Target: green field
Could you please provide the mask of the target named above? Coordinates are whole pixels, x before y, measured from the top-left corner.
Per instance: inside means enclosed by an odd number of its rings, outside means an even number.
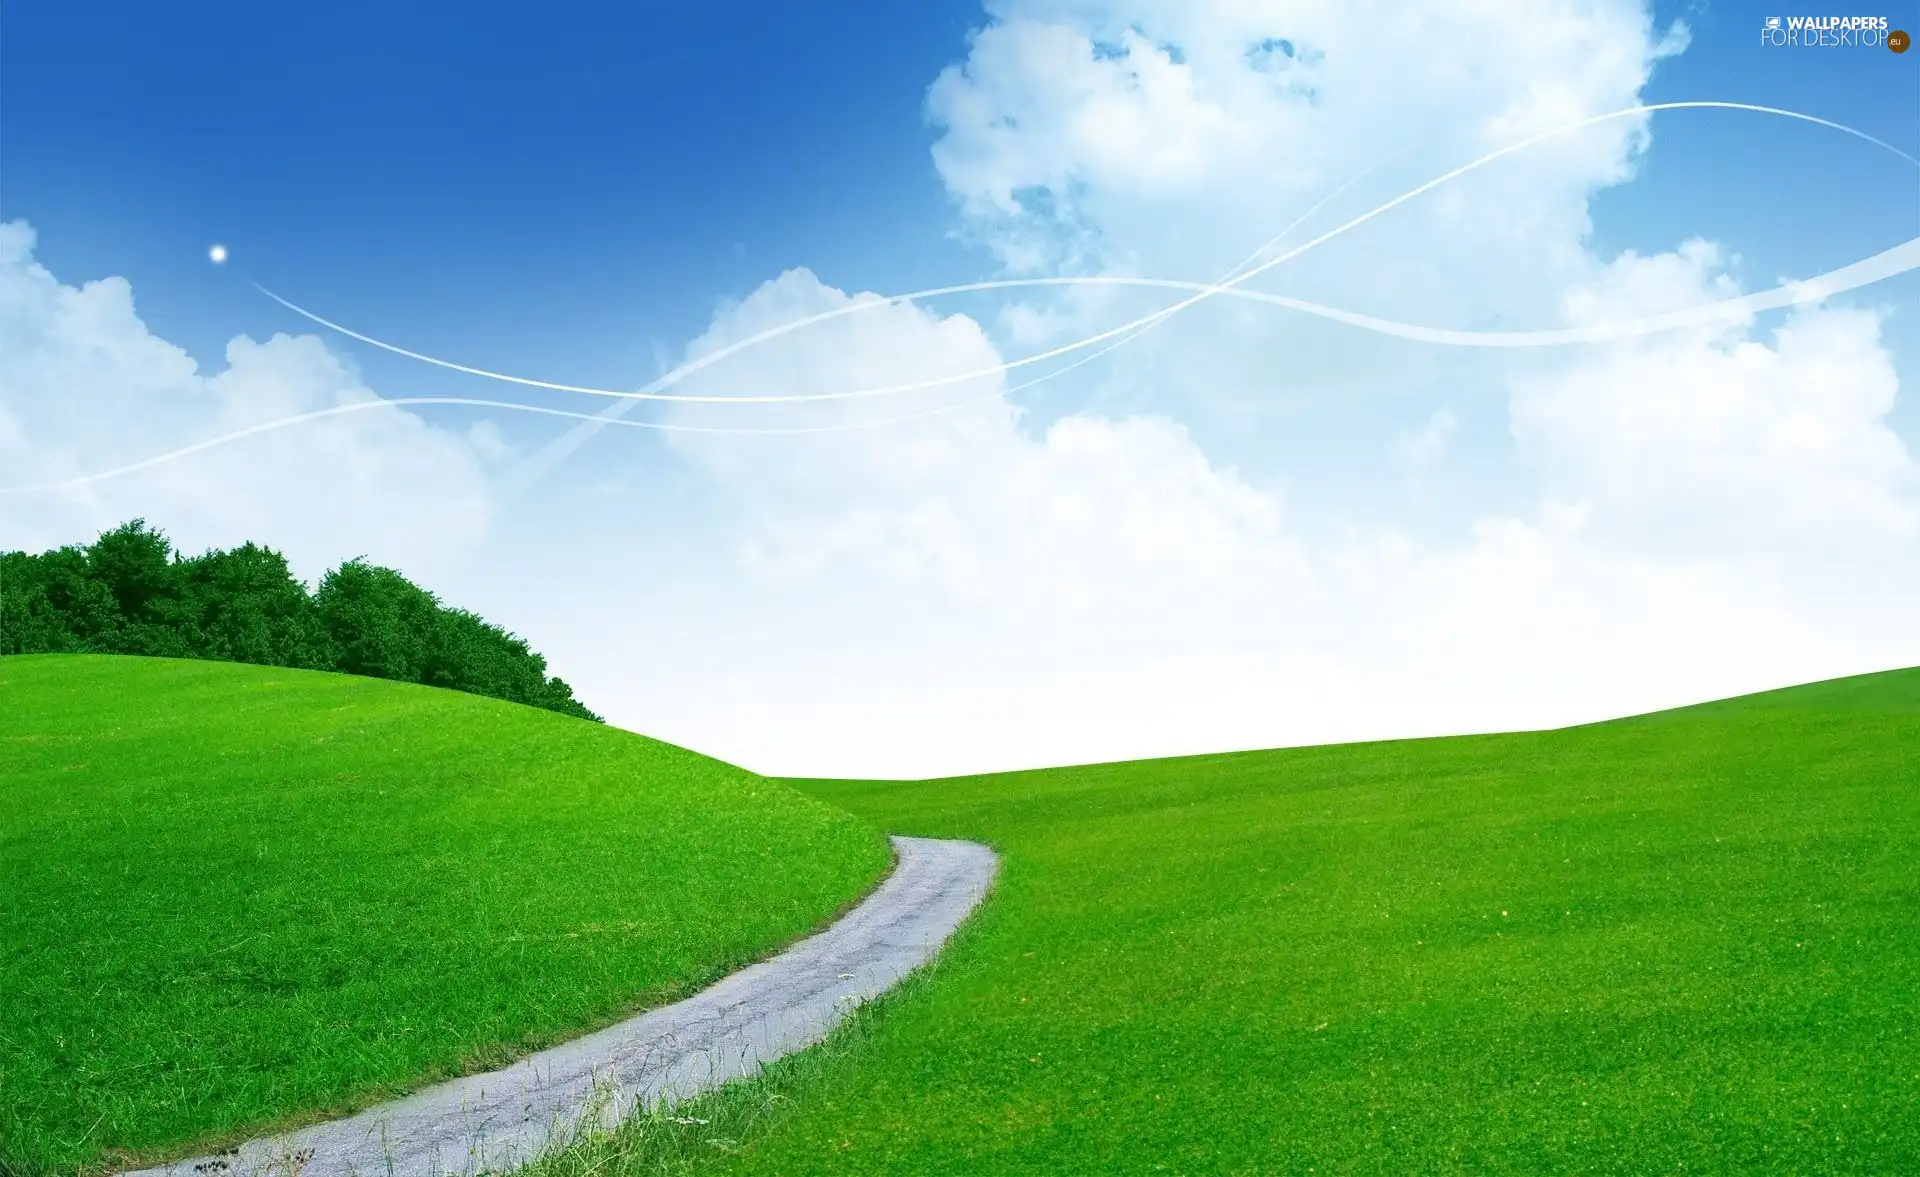
[[[1908,670],[1561,732],[1307,748],[913,783],[802,782],[804,787],[895,832],[987,840],[1005,859],[996,894],[931,976],[825,1055],[709,1101],[705,1116],[747,1150],[732,1159],[677,1126],[680,1169],[760,1175],[1231,1174],[1920,1174],[1920,673]],[[656,1172],[658,1122],[549,1165],[553,1177]]]
[[[699,755],[600,725],[487,698],[364,678],[203,662],[88,656],[0,658],[0,1171],[50,1174],[183,1155],[277,1124],[344,1111],[430,1078],[478,1069],[691,991],[825,923],[879,879],[890,857],[879,830],[783,786]]]
[[[738,770],[598,726],[481,699],[335,676],[112,658],[0,660],[5,880],[0,986],[9,1146],[45,1169],[228,1130],[540,1042],[683,990],[822,920],[885,869],[878,831],[985,840],[1004,858],[997,890],[936,966],[828,1043],[745,1083],[551,1159],[538,1177],[632,1177],[677,1171],[746,1174],[1903,1174],[1920,1166],[1920,670],[1857,678],[1566,731],[1256,752],[911,783],[792,782],[862,824]]]

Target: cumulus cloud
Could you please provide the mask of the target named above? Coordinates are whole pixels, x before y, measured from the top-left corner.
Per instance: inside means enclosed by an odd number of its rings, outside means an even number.
[[[1427,176],[1556,125],[1632,105],[1656,62],[1679,42],[1655,37],[1643,6],[1630,0],[1595,3],[1247,3],[1233,0],[1002,0],[987,7],[993,20],[974,35],[966,60],[944,71],[929,91],[928,112],[940,132],[933,159],[976,236],[1017,269],[1058,267],[1178,269],[1225,264],[1267,236],[1288,213],[1364,169],[1377,169],[1381,181],[1358,198]],[[1607,123],[1512,158],[1367,231],[1368,256],[1399,261],[1398,287],[1441,282],[1474,301],[1462,310],[1534,305],[1535,290],[1515,290],[1516,267],[1566,273],[1587,224],[1585,201],[1596,188],[1628,178],[1647,136],[1644,116]],[[1338,272],[1313,270],[1314,278],[1332,282]]]
[[[75,541],[135,516],[145,517],[189,550],[255,540],[281,547],[308,577],[343,559],[360,554],[426,572],[453,560],[483,535],[491,508],[474,445],[399,409],[350,413],[250,438],[123,476],[56,491],[0,496],[0,546],[36,548]],[[0,445],[6,486],[28,486],[82,477],[282,417],[375,398],[345,362],[314,337],[234,338],[226,347],[224,370],[206,375],[185,351],[151,333],[136,312],[130,283],[116,276],[69,287],[35,260],[32,227],[17,221],[0,224]]]
[[[964,391],[884,409],[838,402],[786,410],[786,425],[836,423],[960,402],[968,408],[885,428],[778,438],[678,434],[674,446],[734,496],[737,579],[704,616],[682,605],[672,642],[656,630],[582,634],[578,655],[615,719],[773,772],[914,775],[1283,744],[1557,725],[1880,666],[1919,655],[1864,619],[1834,615],[1858,566],[1828,565],[1811,586],[1755,569],[1753,557],[1793,561],[1797,532],[1760,530],[1719,545],[1669,546],[1626,506],[1670,514],[1689,503],[1702,529],[1773,517],[1736,493],[1775,479],[1775,503],[1839,482],[1822,449],[1770,448],[1757,437],[1882,437],[1886,366],[1865,311],[1805,310],[1769,343],[1749,339],[1752,324],[1582,352],[1578,362],[1517,378],[1513,398],[1520,452],[1538,474],[1531,501],[1487,513],[1457,535],[1412,535],[1377,525],[1332,535],[1291,524],[1280,492],[1214,462],[1180,425],[1162,416],[1071,413],[1044,427],[1027,427],[994,376]],[[990,367],[997,352],[972,320],[908,306],[836,319],[827,338],[796,337],[720,364],[689,383],[689,391],[829,391]],[[1718,250],[1694,243],[1667,255],[1619,258],[1564,295],[1567,319],[1657,307],[1727,286]],[[793,271],[721,313],[692,350],[699,355],[770,325],[860,301]],[[1461,427],[1444,408],[1404,440],[1405,460],[1428,471]],[[1897,461],[1867,479],[1893,516],[1901,509]],[[1631,471],[1666,466],[1664,488],[1635,499]],[[1731,490],[1700,454],[1751,463]],[[1810,404],[1825,405],[1826,426],[1775,428]],[[1698,426],[1730,402],[1741,406],[1733,431]],[[1573,412],[1604,422],[1650,415],[1659,428],[1598,428]],[[681,408],[683,422],[727,420],[725,407]],[[658,686],[636,685],[627,669],[644,657]],[[1846,497],[1830,500],[1830,521],[1850,515]],[[1591,447],[1582,465],[1563,446]]]
[[[940,73],[927,94],[935,165],[956,202],[960,231],[1016,273],[1063,272],[1214,280],[1298,217],[1306,219],[1264,256],[1274,258],[1447,171],[1541,131],[1631,107],[1661,61],[1685,47],[1684,25],[1658,29],[1640,0],[1369,3],[1247,3],[1242,0],[995,0],[962,59]],[[1459,178],[1264,273],[1252,285],[1401,321],[1474,329],[1552,327],[1563,292],[1591,276],[1589,202],[1600,189],[1631,180],[1652,140],[1649,116],[1633,114],[1546,141]],[[1096,403],[1111,413],[1153,411],[1179,419],[1209,451],[1254,470],[1270,452],[1299,449],[1304,415],[1327,406],[1371,405],[1502,386],[1512,357],[1423,347],[1264,307],[1214,299],[1022,401],[1042,416]],[[996,318],[1017,355],[1119,322],[1172,300],[1149,292],[1080,287],[1012,299]],[[1340,411],[1375,423],[1366,446],[1378,453],[1409,425],[1358,407]]]
[[[1591,503],[1612,532],[1654,543],[1683,543],[1695,551],[1787,544],[1821,546],[1852,541],[1873,545],[1911,541],[1920,522],[1920,472],[1909,449],[1886,421],[1898,391],[1898,377],[1881,342],[1881,315],[1871,310],[1813,305],[1796,310],[1761,340],[1751,320],[1663,335],[1600,350],[1554,372],[1517,380],[1512,397],[1512,432],[1551,494]],[[1618,257],[1566,299],[1571,322],[1649,314],[1739,292],[1718,246],[1695,240],[1668,254]]]
[[[1912,454],[1889,422],[1898,390],[1877,311],[1837,306],[1550,354],[1452,353],[1237,304],[1190,312],[1043,399],[994,374],[901,396],[779,406],[675,405],[664,418],[677,426],[837,430],[773,435],[668,433],[667,448],[721,504],[648,503],[649,530],[600,518],[505,554],[514,595],[547,611],[526,625],[563,674],[615,721],[771,772],[906,775],[1571,722],[1920,659],[1896,586],[1920,570]],[[1067,270],[1211,279],[1340,182],[1367,176],[1300,237],[1475,157],[1551,126],[1632,105],[1660,60],[1685,46],[1684,28],[1657,29],[1638,0],[1347,3],[1246,0],[995,0],[964,56],[929,88],[935,162],[967,234],[1011,272]],[[1588,201],[1631,176],[1652,142],[1646,120],[1627,117],[1514,156],[1388,215],[1263,279],[1301,297],[1435,326],[1533,328],[1649,314],[1738,291],[1737,260],[1706,240],[1606,259],[1592,252]],[[44,477],[121,460],[147,444],[367,393],[315,340],[235,341],[225,373],[209,378],[139,324],[123,286],[60,287],[27,259],[31,240],[1,272],[0,454]],[[816,394],[947,377],[1154,304],[1115,289],[1018,299],[981,318],[841,291],[796,268],[716,313],[693,358],[800,316],[865,304],[867,308],[715,363],[681,388],[715,395]],[[369,504],[341,532],[404,547],[425,535],[472,537],[487,518],[480,462],[502,460],[506,439],[478,428],[463,438],[386,411],[237,447],[215,462],[152,474],[136,501],[174,494],[213,530],[301,518],[302,491],[350,470]],[[1473,491],[1473,510],[1419,526],[1357,510],[1396,476]],[[1505,405],[1505,437],[1472,406]]]
[[[1550,726],[1920,659],[1893,597],[1862,592],[1868,570],[1915,569],[1913,460],[1887,419],[1897,388],[1877,312],[1820,305],[1764,328],[1750,321],[1544,355],[1451,354],[1226,306],[1130,346],[1121,362],[1052,413],[1026,412],[999,376],[901,401],[791,409],[782,424],[839,423],[963,403],[966,407],[879,429],[794,438],[676,437],[677,452],[716,476],[740,506],[726,636],[680,646],[669,692],[637,689],[613,713],[770,771],[912,775],[1318,741]],[[1013,272],[1067,270],[1211,278],[1342,179],[1374,167],[1373,191],[1317,226],[1546,127],[1633,105],[1659,59],[1685,48],[1685,28],[1656,29],[1640,3],[1290,4],[1193,0],[997,0],[965,56],[929,90],[937,165],[968,233]],[[1735,259],[1705,240],[1606,260],[1592,253],[1588,201],[1630,177],[1652,141],[1644,118],[1625,118],[1512,157],[1278,271],[1290,293],[1413,321],[1474,327],[1578,324],[1648,314],[1739,292]],[[1132,312],[1131,295],[1110,290],[1018,300],[987,321],[893,306],[727,361],[689,388],[821,392],[989,367],[1003,354],[988,323],[1020,349]],[[1471,517],[1416,530],[1350,516],[1380,478],[1467,478],[1466,454],[1516,468]],[[796,270],[718,314],[694,355],[792,318],[858,301]],[[1507,398],[1510,438],[1473,437],[1450,402],[1477,387]],[[1381,454],[1326,478],[1298,478],[1273,453]],[[1327,422],[1267,412],[1275,401],[1371,406]],[[1216,409],[1233,401],[1248,409],[1223,430]],[[682,421],[718,421],[726,409],[683,410]],[[1263,459],[1239,469],[1222,451]]]
[[[671,435],[677,448],[721,477],[756,521],[742,551],[752,566],[787,579],[839,564],[1023,612],[1090,608],[1111,592],[1224,595],[1284,584],[1297,562],[1284,539],[1280,501],[1208,461],[1181,425],[1162,417],[1071,414],[1032,436],[1004,394],[1004,375],[997,374],[879,404],[831,400],[754,418],[800,428],[890,420],[885,426],[803,436]],[[709,368],[682,385],[689,392],[778,389],[800,395],[905,383],[990,368],[1001,358],[980,327],[967,317],[896,304],[834,320],[815,331],[786,336]],[[722,313],[689,351],[696,357],[779,323],[867,300],[825,286],[806,271],[792,271]],[[682,406],[673,417],[680,424],[724,422],[733,406]]]

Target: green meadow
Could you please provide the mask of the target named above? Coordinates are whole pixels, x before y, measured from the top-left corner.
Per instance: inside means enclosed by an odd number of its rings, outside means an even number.
[[[548,1157],[530,1177],[749,1174],[1899,1174],[1920,1168],[1920,670],[1872,675],[1562,731],[1251,752],[918,782],[795,781],[788,787],[601,726],[485,699],[337,676],[131,659],[0,660],[7,886],[0,971],[7,1148],[42,1171],[166,1151],[485,1063],[680,993],[822,922],[885,871],[880,831],[986,841],[1003,857],[997,889],[932,968],[864,1011],[829,1042],[726,1089]]]
[[[909,783],[805,781],[798,785],[893,832],[985,840],[1005,861],[996,893],[934,969],[822,1050],[790,1060],[767,1077],[551,1158],[539,1177],[707,1172],[755,1175],[1212,1174],[1920,1174],[1920,671],[1840,681],[1618,722],[1544,733],[1304,748]]]
[[[16,656],[0,659],[0,1172],[40,1174],[95,1170],[209,1150],[269,1127],[343,1113],[433,1079],[484,1068],[690,992],[826,923],[878,881],[891,857],[880,832],[842,810],[704,756],[584,720],[475,695],[344,675],[207,662],[97,656]]]

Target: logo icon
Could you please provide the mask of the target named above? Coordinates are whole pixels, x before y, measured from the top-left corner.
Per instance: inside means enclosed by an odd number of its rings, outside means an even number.
[[[1895,30],[1887,35],[1886,44],[1891,51],[1897,54],[1905,53],[1910,45],[1911,38],[1905,30]]]
[[[1781,18],[1776,16],[1766,18],[1764,27],[1764,31],[1775,31],[1780,29],[1781,25]]]

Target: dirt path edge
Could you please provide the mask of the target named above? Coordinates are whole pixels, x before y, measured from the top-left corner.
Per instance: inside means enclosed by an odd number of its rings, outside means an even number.
[[[819,1042],[856,1006],[880,995],[933,958],[989,891],[1000,864],[992,850],[978,843],[894,836],[897,865],[869,897],[827,929],[694,995],[529,1057],[500,1070],[446,1082],[347,1118],[249,1142],[226,1155],[193,1158],[127,1173],[123,1177],[462,1177],[517,1168],[575,1132],[588,1114],[609,1128],[636,1108],[689,1097],[758,1072],[764,1064]]]

